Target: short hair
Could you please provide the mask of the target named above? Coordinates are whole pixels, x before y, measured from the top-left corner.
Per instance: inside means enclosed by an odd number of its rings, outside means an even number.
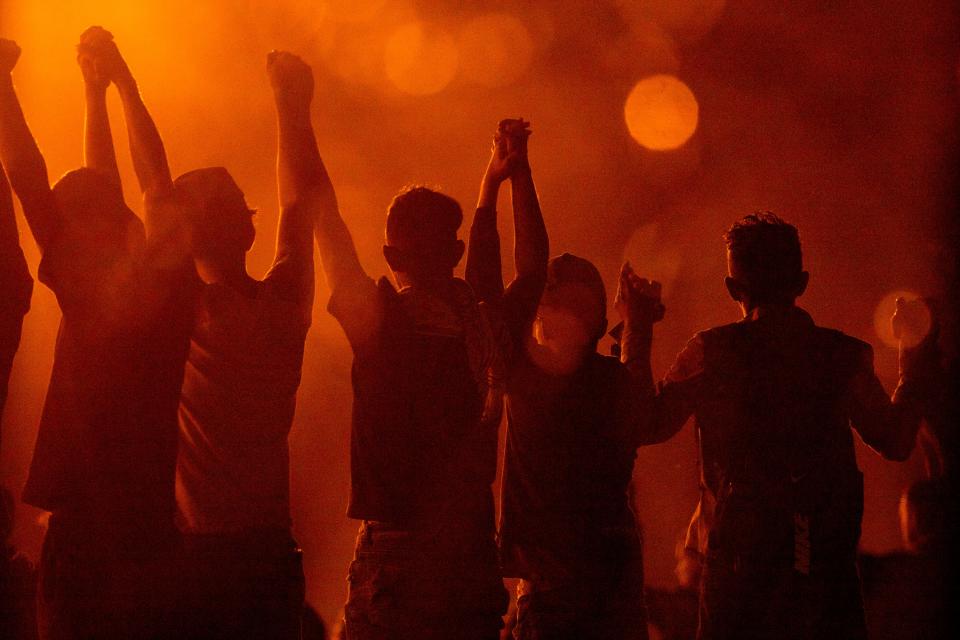
[[[796,283],[797,277],[803,270],[801,245],[797,228],[767,210],[750,214],[735,222],[725,234],[724,238],[731,260],[745,276],[746,282],[742,283],[760,300],[771,298],[787,290]]]
[[[425,186],[416,185],[405,187],[394,197],[388,208],[386,226],[386,237],[388,244],[428,248],[430,244],[449,238],[455,238],[463,220],[462,208],[455,199]]]

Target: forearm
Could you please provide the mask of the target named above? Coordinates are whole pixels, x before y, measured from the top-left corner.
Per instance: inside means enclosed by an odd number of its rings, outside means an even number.
[[[106,101],[106,87],[98,87],[87,84],[85,88],[85,103],[86,107],[84,129],[84,166],[100,172],[107,176],[116,184],[120,185],[120,176],[110,127]]]
[[[537,276],[545,279],[549,253],[549,242],[538,198],[530,169],[526,167],[515,172],[511,179],[512,196],[514,211],[515,239],[515,260],[518,277]]]
[[[481,194],[470,231],[465,273],[467,282],[472,286],[478,298],[482,301],[493,302],[499,300],[503,293],[500,239],[497,228],[497,215],[496,206],[498,186],[485,179],[481,186]]]
[[[297,108],[278,104],[278,132],[279,144],[277,172],[281,206],[290,206],[309,197],[328,210],[337,210],[337,202],[332,184],[320,155],[308,108]]]
[[[12,187],[20,199],[29,225],[39,245],[45,247],[51,231],[52,221],[46,213],[52,209],[52,194],[50,190],[45,162],[25,120],[11,77],[5,74],[0,76],[0,157]]]
[[[169,187],[172,181],[164,145],[158,130],[143,101],[136,83],[132,77],[117,84],[123,106],[132,158],[136,175],[142,192],[159,192]]]
[[[332,210],[319,216],[315,229],[315,234],[322,264],[329,287],[333,292],[344,286],[349,286],[367,277],[358,257],[351,233],[337,210]]]

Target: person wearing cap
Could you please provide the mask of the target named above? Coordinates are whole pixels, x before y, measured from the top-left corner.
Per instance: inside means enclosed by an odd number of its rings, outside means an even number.
[[[337,211],[335,192],[321,158],[310,117],[315,78],[309,65],[291,52],[275,51],[268,54],[266,69],[274,97],[278,129],[277,173],[280,211],[273,264],[261,280],[248,275],[246,256],[254,241],[253,212],[228,171],[221,167],[192,170],[173,182],[186,208],[194,262],[202,281],[181,394],[179,414],[180,434],[176,472],[177,520],[184,535],[188,620],[203,637],[299,638],[305,591],[301,549],[293,537],[290,507],[288,435],[293,422],[314,293],[313,235],[318,218]]]
[[[10,75],[20,53],[14,42],[0,40],[0,154],[42,255],[38,278],[55,293],[62,313],[51,375],[23,500],[51,513],[40,559],[37,610],[41,638],[167,637],[174,609],[169,577],[176,553],[177,533],[174,521],[174,467],[176,458],[177,406],[192,318],[189,301],[193,271],[173,197],[163,144],[109,32],[94,26],[83,33],[77,53],[86,91],[84,167],[69,172],[50,188],[43,158],[27,126]],[[144,196],[145,224],[125,205],[106,109],[106,92],[115,83],[123,101],[136,173]]]
[[[505,352],[507,437],[504,455],[499,533],[504,576],[520,578],[516,638],[646,638],[640,542],[627,496],[637,446],[652,440],[645,431],[644,404],[650,397],[649,365],[638,360],[640,371],[597,352],[597,344],[607,329],[605,284],[596,268],[588,260],[566,253],[549,260],[545,228],[537,228],[535,252],[528,252],[521,262],[523,231],[534,219],[524,220],[523,202],[535,199],[526,152],[527,131],[524,122],[504,121],[497,137],[506,157],[518,154],[511,174],[517,243],[517,278],[504,290],[496,221],[496,176],[488,168],[471,234],[466,276],[485,304],[499,312],[508,337]],[[628,320],[628,330],[650,336],[659,303],[657,286],[646,282],[646,288],[626,290],[618,305]],[[540,281],[525,277],[525,273],[540,274]]]

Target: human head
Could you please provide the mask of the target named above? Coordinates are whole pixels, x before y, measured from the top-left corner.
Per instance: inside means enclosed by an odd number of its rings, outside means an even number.
[[[596,343],[603,335],[607,327],[606,308],[607,304],[605,286],[599,272],[591,262],[580,257],[565,253],[551,259],[548,264],[546,285],[540,302],[535,327],[535,337],[540,344],[549,348],[559,355],[578,356],[595,348]]]
[[[393,199],[388,209],[386,225],[386,243],[383,248],[385,259],[401,283],[419,283],[452,277],[453,268],[459,263],[464,251],[464,243],[456,237],[463,218],[461,207],[453,198],[423,186],[403,188]]]
[[[51,189],[65,225],[69,228],[69,236],[84,246],[89,257],[106,266],[121,256],[127,256],[141,248],[146,240],[142,222],[126,205],[123,199],[122,189],[105,174],[89,168],[80,168],[68,172],[60,178]]]
[[[728,272],[725,283],[731,297],[742,305],[746,312],[757,305],[778,304],[792,304],[805,290],[808,280],[808,273],[803,271],[801,246],[797,229],[770,212],[758,212],[746,216],[733,224],[724,237],[727,246]]]
[[[190,228],[191,248],[196,259],[213,263],[228,262],[234,264],[241,263],[245,254],[252,246],[255,236],[255,231],[252,219],[254,211],[248,208],[243,193],[226,169],[221,167],[195,169],[178,177],[173,184],[184,207],[187,223]]]

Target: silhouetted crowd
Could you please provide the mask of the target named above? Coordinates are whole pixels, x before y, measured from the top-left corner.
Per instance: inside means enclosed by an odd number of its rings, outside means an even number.
[[[736,220],[726,234],[729,297],[742,309],[742,321],[697,332],[658,382],[650,364],[654,325],[665,316],[659,285],[622,266],[614,307],[618,322],[610,331],[605,280],[590,260],[567,253],[552,257],[528,158],[530,123],[518,118],[499,122],[466,245],[458,236],[464,218],[459,202],[428,187],[404,187],[387,207],[383,253],[393,278],[373,279],[362,267],[320,155],[311,120],[313,71],[292,53],[273,51],[266,59],[278,122],[277,178],[281,211],[273,265],[263,279],[248,276],[246,258],[256,233],[243,192],[224,167],[201,168],[172,179],[162,140],[110,32],[94,26],[82,34],[77,57],[87,90],[83,165],[50,185],[43,157],[26,123],[11,76],[21,52],[14,42],[0,39],[0,351],[2,401],[33,285],[20,245],[11,195],[15,192],[42,256],[37,278],[54,292],[62,313],[51,375],[23,501],[51,513],[37,569],[3,542],[0,626],[3,638],[322,638],[324,625],[306,605],[302,552],[291,531],[288,442],[313,306],[316,242],[331,295],[326,309],[339,321],[353,351],[349,517],[360,522],[339,637],[352,639],[499,639],[510,600],[503,578],[520,579],[509,627],[517,640],[689,638],[717,639],[936,637],[946,629],[956,415],[933,302],[899,300],[892,323],[900,344],[900,382],[891,398],[876,378],[871,345],[815,323],[795,302],[807,285],[798,230],[769,211]],[[642,541],[628,496],[637,448],[667,441],[692,417],[699,451],[700,499],[678,555],[679,591],[644,589]],[[865,488],[855,455],[853,431],[881,457],[902,461],[911,455],[922,427],[931,476],[907,488],[900,508],[909,552],[857,560]],[[111,84],[122,101],[133,164],[145,205],[142,220],[125,205],[105,102]],[[511,186],[516,274],[504,285],[496,200],[504,182]],[[14,497],[3,493],[3,540],[12,530]],[[491,489],[499,465],[502,470],[499,522]],[[608,331],[616,339],[613,356],[597,352]],[[498,462],[498,432],[505,413],[506,447]],[[465,279],[453,274],[466,252]]]

